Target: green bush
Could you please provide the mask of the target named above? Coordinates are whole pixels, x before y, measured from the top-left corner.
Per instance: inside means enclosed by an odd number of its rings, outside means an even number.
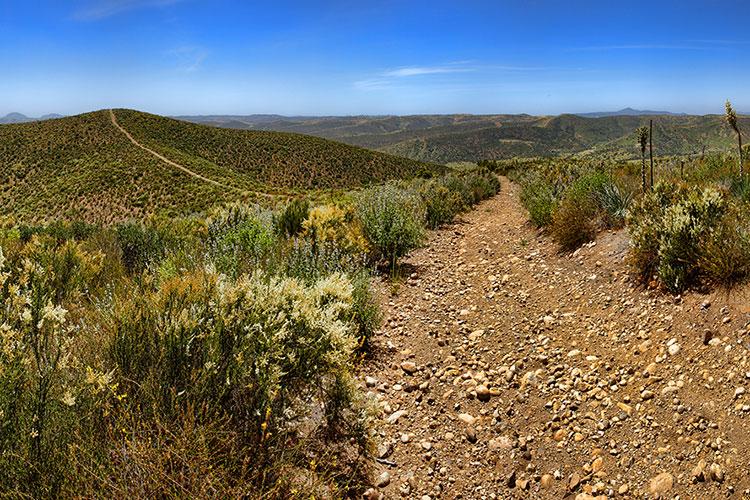
[[[710,241],[709,237],[727,212],[728,204],[723,194],[714,188],[660,183],[640,201],[633,206],[629,219],[629,230],[631,238],[631,252],[633,263],[642,277],[648,281],[655,275],[669,291],[678,292],[697,282],[700,275],[700,263],[703,250],[702,242]]]
[[[520,195],[520,200],[529,213],[531,221],[538,228],[546,227],[552,224],[552,215],[556,208],[558,201],[552,184],[543,179],[541,176],[533,176],[522,180],[522,187]]]
[[[551,231],[554,238],[564,250],[572,250],[584,243],[595,239],[598,230],[602,228],[622,227],[631,199],[631,195],[615,183],[609,174],[599,171],[591,171],[579,177],[566,188],[559,204],[553,214]]]
[[[122,254],[123,265],[130,274],[138,274],[164,257],[166,250],[166,240],[161,231],[153,225],[135,221],[118,224],[115,228],[117,238]]]
[[[422,186],[420,192],[425,208],[427,226],[433,230],[444,224],[451,222],[457,214],[465,210],[464,201],[460,194],[452,191],[447,187],[438,182],[431,182]]]
[[[310,206],[308,200],[294,199],[284,207],[284,209],[274,217],[274,226],[277,234],[284,236],[291,237],[300,233],[303,228],[303,223],[308,217],[310,210]]]
[[[744,281],[750,276],[750,227],[746,215],[736,209],[729,211],[715,227],[704,235],[700,242],[700,255],[698,263],[702,279],[714,285],[723,286],[731,286]]]
[[[425,208],[418,196],[410,191],[389,184],[384,186],[372,188],[364,191],[358,196],[356,204],[356,215],[367,241],[376,252],[376,256],[386,260],[392,269],[396,268],[398,259],[420,246],[425,237]]]
[[[261,268],[269,257],[276,243],[273,233],[271,214],[264,212],[257,208],[243,205],[236,204],[219,210],[208,220],[208,237],[207,241],[209,258],[214,264],[217,270],[232,277]]]

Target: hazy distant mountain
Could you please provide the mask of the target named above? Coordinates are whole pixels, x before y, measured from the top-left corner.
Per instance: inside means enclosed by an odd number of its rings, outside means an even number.
[[[597,118],[615,116],[654,116],[658,115],[673,116],[687,116],[687,113],[674,113],[666,111],[638,110],[628,107],[618,111],[604,112],[576,113],[579,116],[590,118]]]
[[[4,124],[15,123],[22,123],[27,122],[32,120],[30,118],[20,113],[13,112],[8,114],[4,117],[0,117],[0,123]]]
[[[55,114],[48,114],[38,118],[32,118],[20,113],[12,112],[3,117],[0,117],[0,124],[4,124],[23,123],[43,120],[59,118],[63,118],[63,115]]]

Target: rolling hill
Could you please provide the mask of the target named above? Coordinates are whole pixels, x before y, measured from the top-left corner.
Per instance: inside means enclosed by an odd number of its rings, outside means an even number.
[[[703,150],[730,150],[734,144],[734,137],[719,115],[692,116],[626,109],[617,112],[599,113],[594,117],[569,114],[550,117],[538,117],[527,115],[456,115],[325,117],[236,116],[188,117],[184,119],[215,126],[259,130],[293,131],[332,139],[422,161],[444,162],[510,158],[516,156],[588,155],[604,153],[624,158],[636,158],[639,154],[633,138],[634,129],[653,118],[655,127],[654,142],[656,155],[681,155],[694,154]],[[750,133],[750,117],[742,116],[740,126]]]
[[[270,197],[286,197],[302,191],[327,189],[344,190],[394,178],[410,177],[422,169],[440,171],[443,167],[397,157],[319,138],[289,133],[219,129],[129,110],[95,112],[61,119],[0,126],[0,211],[26,222],[39,222],[65,217],[105,223],[157,214],[171,216],[203,210],[217,203],[239,199],[265,201]]]

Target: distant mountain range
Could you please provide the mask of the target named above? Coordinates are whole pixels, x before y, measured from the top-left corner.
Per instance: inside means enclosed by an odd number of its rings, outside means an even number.
[[[709,151],[727,151],[734,147],[735,139],[721,115],[707,115],[701,116],[626,108],[620,111],[552,116],[510,115],[451,115],[288,117],[274,115],[226,116],[189,116],[180,119],[218,127],[300,133],[325,138],[418,160],[438,163],[519,157],[570,155],[582,156],[603,154],[620,158],[638,158],[640,153],[635,145],[634,130],[654,120],[654,150],[656,155],[686,155]],[[750,134],[750,117],[743,116],[740,121],[741,129]]]
[[[29,117],[20,113],[14,112],[8,114],[4,117],[0,117],[0,124],[24,123],[29,122],[37,121],[60,118],[62,118],[65,116],[58,114],[49,114],[36,118]]]
[[[575,115],[590,118],[598,118],[614,116],[655,116],[659,115],[668,116],[687,116],[687,113],[676,113],[665,111],[642,110],[638,110],[628,107],[618,111],[602,112],[578,113]]]

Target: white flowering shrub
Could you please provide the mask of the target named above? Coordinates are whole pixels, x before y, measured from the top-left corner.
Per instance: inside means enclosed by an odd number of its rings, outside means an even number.
[[[126,394],[132,410],[142,415],[153,414],[159,419],[176,420],[193,411],[197,419],[228,419],[230,427],[239,434],[249,460],[258,470],[296,449],[283,445],[290,439],[302,442],[324,429],[328,430],[360,418],[350,372],[357,341],[357,325],[352,314],[356,299],[351,281],[342,274],[335,273],[307,285],[298,279],[271,277],[259,273],[241,276],[235,281],[213,272],[196,272],[167,281],[155,290],[145,289],[114,309],[109,351],[121,392]]]
[[[631,239],[631,254],[633,262],[643,278],[647,280],[657,277],[661,284],[671,291],[678,292],[697,282],[701,274],[700,265],[701,257],[704,248],[703,244],[714,231],[728,210],[728,203],[724,194],[713,187],[688,187],[681,185],[660,183],[638,203],[633,208],[629,217],[629,231]]]
[[[65,447],[76,426],[76,414],[84,400],[90,400],[99,388],[92,388],[74,348],[79,328],[69,318],[64,303],[77,300],[101,268],[101,256],[88,254],[75,243],[70,242],[58,247],[49,247],[35,238],[9,261],[0,248],[0,471],[0,490],[23,492],[34,497],[55,496],[65,461]],[[89,367],[89,374],[96,373]]]

